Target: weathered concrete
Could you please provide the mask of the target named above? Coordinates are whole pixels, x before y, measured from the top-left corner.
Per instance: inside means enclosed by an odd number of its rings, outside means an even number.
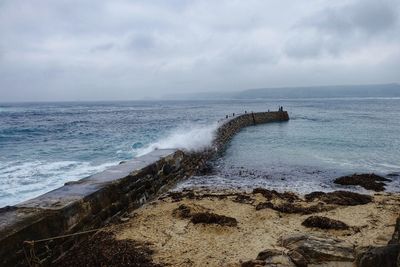
[[[174,149],[164,150],[158,150],[110,168],[102,172],[75,182],[68,182],[64,186],[33,199],[21,203],[15,206],[0,209],[0,266],[7,266],[26,265],[23,255],[23,242],[27,240],[37,240],[72,233],[105,225],[116,215],[121,214],[129,208],[137,208],[148,200],[172,187],[177,181],[195,173],[205,165],[206,161],[221,151],[234,134],[244,127],[260,123],[289,120],[287,112],[265,112],[263,113],[248,113],[228,119],[217,130],[215,140],[210,149],[202,152],[192,153]],[[70,248],[73,241],[66,239],[60,239],[48,245],[52,252],[51,258],[43,263],[47,263],[59,255],[61,251]],[[37,254],[49,255],[39,250]]]

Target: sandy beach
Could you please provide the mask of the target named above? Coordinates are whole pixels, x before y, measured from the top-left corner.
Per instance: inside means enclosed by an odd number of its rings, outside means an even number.
[[[280,193],[263,189],[256,189],[251,192],[244,192],[228,190],[213,191],[199,190],[168,193],[138,209],[124,215],[120,220],[123,224],[117,224],[108,231],[119,242],[130,241],[144,245],[153,252],[150,257],[152,264],[164,266],[352,266],[358,252],[367,246],[384,246],[391,240],[400,210],[400,194],[377,193],[372,196],[369,203],[359,204],[367,200],[355,198],[358,202],[341,203],[332,198],[319,197],[312,200],[313,195],[301,196],[291,193]],[[309,240],[318,239],[321,244],[307,251],[303,254],[309,265],[303,265],[289,257],[295,251],[304,250],[305,243],[297,247],[286,241],[302,236]],[[305,226],[303,221],[316,216],[343,222],[339,226],[331,223],[311,226]],[[263,260],[262,251],[268,257]],[[203,218],[204,213],[212,216]]]

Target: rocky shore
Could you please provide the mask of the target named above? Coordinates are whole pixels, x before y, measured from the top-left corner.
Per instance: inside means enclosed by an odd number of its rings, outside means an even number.
[[[400,207],[400,194],[376,193],[372,196],[344,191],[337,191],[329,193],[317,192],[302,196],[289,192],[280,193],[273,190],[258,188],[250,192],[226,190],[212,191],[202,189],[168,193],[136,210],[126,213],[110,229],[98,233],[65,255],[59,265],[64,266],[78,265],[95,266],[103,265],[112,266],[128,265],[133,266],[327,266],[396,266],[399,249]]]

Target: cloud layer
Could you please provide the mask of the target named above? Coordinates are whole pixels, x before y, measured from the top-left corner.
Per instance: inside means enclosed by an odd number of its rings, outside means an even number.
[[[152,98],[167,94],[184,93],[202,91],[226,91],[262,87],[400,82],[400,6],[397,0],[295,1],[284,0],[252,1],[196,1],[180,0],[114,1],[42,0],[38,1],[2,0],[0,6],[0,101],[59,100],[106,100]]]

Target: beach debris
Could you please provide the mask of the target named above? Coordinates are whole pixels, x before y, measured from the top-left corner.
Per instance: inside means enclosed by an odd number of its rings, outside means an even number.
[[[356,257],[356,266],[361,267],[395,267],[400,266],[400,244],[392,244],[387,246],[375,247],[367,247],[358,249]]]
[[[198,223],[205,224],[215,224],[223,226],[236,227],[238,223],[236,219],[235,218],[217,214],[209,212],[198,212],[200,213],[196,213],[192,214],[191,218],[191,222],[194,224],[200,224]]]
[[[255,200],[250,197],[249,195],[241,194],[237,194],[235,198],[232,199],[233,203],[234,202],[245,204],[253,204]]]
[[[302,224],[303,226],[311,228],[329,229],[342,230],[349,229],[349,226],[345,223],[341,221],[328,218],[329,217],[317,216],[309,216]]]
[[[207,211],[198,212],[199,209],[194,209],[186,205],[182,204],[177,208],[173,210],[173,215],[179,218],[186,219],[190,219],[193,224],[200,224],[198,223],[207,224],[217,224],[223,226],[228,226],[233,227],[237,226],[237,221],[235,218],[222,215],[220,215]]]
[[[186,205],[183,204],[181,205],[173,211],[173,215],[177,216],[177,217],[185,219],[186,218],[190,218],[191,216],[191,208]]]
[[[318,199],[328,204],[344,205],[347,206],[361,205],[369,203],[373,200],[373,197],[368,195],[356,193],[355,192],[343,191],[337,191],[325,193],[325,192],[316,191],[311,193],[304,196],[307,202],[308,201],[313,201],[314,199]]]
[[[210,198],[225,199],[229,197],[234,197],[238,196],[239,193],[235,192],[221,193],[209,191],[207,192],[199,192],[189,189],[185,189],[181,191],[171,191],[160,197],[159,199],[163,200],[161,199],[171,198],[172,202],[178,202],[184,200],[182,199],[200,200],[206,198]]]
[[[262,195],[268,200],[270,200],[274,198],[279,198],[283,200],[285,200],[289,202],[292,202],[300,200],[300,199],[295,193],[291,192],[286,192],[282,193],[278,192],[275,190],[270,190],[262,188],[256,188],[253,190],[253,194],[257,194],[257,193]]]
[[[85,266],[89,267],[106,266],[122,266],[161,267],[162,265],[154,263],[152,259],[153,250],[150,249],[148,244],[130,240],[116,240],[113,234],[109,232],[98,232],[79,244],[79,246],[75,246],[62,257],[53,264],[59,267],[76,266]]]
[[[345,176],[337,178],[334,182],[335,184],[346,185],[357,185],[362,187],[368,190],[372,190],[377,192],[382,191],[386,190],[385,189],[386,184],[383,182],[390,182],[391,180],[375,174],[371,173],[372,174],[354,174],[350,176]]]
[[[271,202],[264,202],[256,205],[256,210],[259,210],[269,208],[283,213],[296,214],[310,214],[333,209],[334,207],[329,206],[325,206],[321,203],[315,204],[317,205],[305,206],[300,205],[302,204],[284,203],[278,204],[274,204]]]
[[[318,236],[306,234],[297,234],[281,237],[278,244],[290,250],[300,254],[306,259],[307,263],[312,264],[316,264],[324,262],[331,261],[354,262],[354,252],[353,245],[344,241],[339,240],[331,238],[327,236]]]

